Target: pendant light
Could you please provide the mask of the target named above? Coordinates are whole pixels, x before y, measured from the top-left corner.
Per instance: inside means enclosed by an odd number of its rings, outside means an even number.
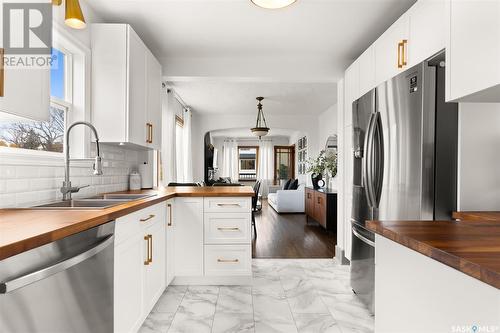
[[[65,17],[65,24],[72,28],[77,29],[83,29],[87,26],[78,0],[66,0]]]
[[[277,9],[287,7],[297,1],[295,0],[251,0],[254,4],[262,8],[269,9]]]
[[[258,106],[258,112],[256,124],[256,127],[252,128],[251,129],[251,130],[254,135],[259,137],[259,139],[263,136],[267,135],[270,129],[267,126],[267,125],[262,108],[262,103],[261,103],[264,98],[265,97],[257,97],[258,103],[257,108]]]

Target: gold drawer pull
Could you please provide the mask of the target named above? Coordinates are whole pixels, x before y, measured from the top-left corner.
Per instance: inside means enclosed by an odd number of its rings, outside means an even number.
[[[144,265],[149,265],[150,263],[150,235],[146,235],[145,237],[144,235],[144,240],[146,240],[147,244],[146,243],[147,249],[147,258],[144,262]]]
[[[407,46],[406,46],[408,41],[405,39],[403,40],[402,41],[402,66],[406,66],[407,64],[407,57],[406,52]]]
[[[238,263],[239,261],[239,259],[222,259],[218,258],[217,261],[220,263]]]
[[[150,244],[150,255],[149,262],[152,263],[153,261],[153,238],[151,234],[149,236],[150,241],[149,246]]]
[[[148,215],[150,216],[144,219],[140,219],[141,222],[144,222],[149,220],[155,217],[155,216],[154,214],[150,214],[152,215]]]
[[[167,224],[167,226],[172,226],[172,206],[171,204],[167,204],[167,206],[169,210],[169,220]]]
[[[217,229],[221,231],[238,231],[241,230],[237,227],[218,227]]]
[[[240,204],[236,203],[219,203],[217,204],[219,207],[230,206],[241,207]]]

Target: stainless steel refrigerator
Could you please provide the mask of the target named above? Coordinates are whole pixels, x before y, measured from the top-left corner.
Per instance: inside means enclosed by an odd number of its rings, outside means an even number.
[[[351,277],[351,288],[374,313],[374,269],[375,239],[374,234],[365,228],[366,220],[420,220],[449,219],[456,204],[456,191],[458,119],[457,103],[444,103],[444,54],[405,71],[392,79],[381,84],[353,103],[353,198],[351,220],[352,230]]]

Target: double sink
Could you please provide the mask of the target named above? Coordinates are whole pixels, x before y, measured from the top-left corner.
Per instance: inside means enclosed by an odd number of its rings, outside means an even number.
[[[102,195],[94,196],[89,198],[81,199],[75,199],[64,201],[59,201],[51,203],[38,206],[32,207],[32,209],[70,209],[76,210],[89,209],[104,209],[121,204],[154,196],[157,194],[104,194]]]

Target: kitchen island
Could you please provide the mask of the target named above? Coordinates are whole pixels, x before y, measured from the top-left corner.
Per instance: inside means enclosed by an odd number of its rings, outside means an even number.
[[[375,276],[375,327],[377,332],[474,332],[473,327],[479,332],[499,332],[500,321],[500,221],[491,220],[475,221],[464,220],[459,222],[445,221],[368,221],[367,228],[376,233]]]

